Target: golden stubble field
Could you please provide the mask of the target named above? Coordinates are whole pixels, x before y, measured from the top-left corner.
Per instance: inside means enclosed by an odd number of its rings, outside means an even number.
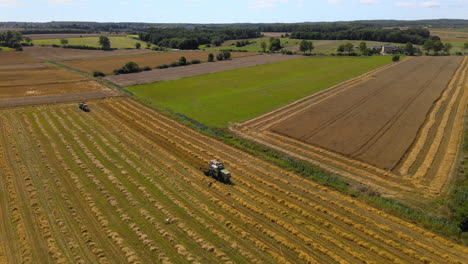
[[[306,160],[345,177],[353,183],[367,185],[387,196],[394,197],[414,205],[424,204],[424,200],[442,195],[449,189],[458,161],[458,150],[460,145],[467,99],[467,58],[459,57],[423,57],[408,59],[400,63],[381,68],[359,77],[345,82],[264,115],[234,126],[231,129],[248,138]]]
[[[84,113],[73,104],[60,104],[6,109],[0,110],[0,213],[0,263],[221,263],[467,263],[468,249],[350,197],[314,183],[198,133],[169,119],[131,99],[115,98],[92,101],[92,112]],[[197,169],[213,157],[224,161],[233,175],[233,185],[222,184],[204,175]]]

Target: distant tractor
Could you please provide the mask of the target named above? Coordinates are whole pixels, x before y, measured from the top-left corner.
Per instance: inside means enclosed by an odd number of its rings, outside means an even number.
[[[225,168],[223,163],[215,159],[214,159],[209,162],[209,167],[207,168],[200,168],[204,173],[206,176],[210,176],[215,179],[222,182],[226,183],[230,183],[231,173],[227,170]]]
[[[89,107],[85,102],[81,102],[80,104],[79,102],[79,107],[82,111],[86,112],[90,112],[90,108]]]

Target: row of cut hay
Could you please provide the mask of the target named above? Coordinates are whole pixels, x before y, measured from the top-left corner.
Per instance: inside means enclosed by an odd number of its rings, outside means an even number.
[[[177,131],[177,133],[174,134],[180,135],[180,133],[184,133],[182,131]],[[126,109],[128,111],[128,109]],[[140,115],[141,113],[139,113]],[[179,132],[181,132],[179,133]],[[406,222],[405,222],[406,223]]]

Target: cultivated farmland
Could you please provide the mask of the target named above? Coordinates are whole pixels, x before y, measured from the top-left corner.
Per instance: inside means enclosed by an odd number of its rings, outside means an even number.
[[[191,130],[130,99],[108,99],[93,102],[93,112],[84,114],[74,103],[0,110],[0,200],[0,262],[15,263],[48,262],[67,263],[326,263],[467,263],[468,249],[352,198],[314,183]],[[197,168],[213,158],[224,160],[235,177],[232,185],[221,184],[203,175]]]
[[[348,81],[267,114],[241,124],[233,129],[244,136],[277,149],[284,151],[293,156],[304,159],[345,177],[353,182],[366,184],[386,194],[417,204],[422,201],[421,197],[434,198],[448,189],[456,165],[461,133],[463,133],[463,120],[467,99],[467,59],[460,57],[422,57],[407,60]]]
[[[41,60],[39,59],[34,58],[27,55],[22,52],[18,51],[10,51],[6,52],[0,52],[0,65],[10,65],[17,64],[30,63],[34,63],[41,62]]]
[[[98,50],[70,49],[61,48],[45,47],[41,47],[35,46],[33,47],[24,47],[24,53],[29,55],[32,57],[46,61],[59,61],[70,60],[85,59],[89,58],[93,59],[103,57],[108,57],[128,55],[132,55],[148,53],[152,53],[152,51],[145,49],[136,49],[114,50],[110,51]]]
[[[109,37],[110,42],[112,48],[121,49],[135,49],[135,44],[140,43],[142,47],[147,47],[145,42],[126,37]],[[81,38],[72,38],[68,39],[68,45],[77,45],[95,47],[100,47],[99,41],[99,37],[83,37]],[[60,39],[56,38],[52,39],[39,39],[33,40],[33,44],[41,46],[40,45],[50,46],[55,45],[61,45]]]
[[[391,62],[389,57],[376,56],[372,57],[308,57],[252,67],[185,78],[179,80],[133,86],[127,88],[139,98],[152,103],[156,106],[162,106],[167,107],[205,124],[218,127],[225,127],[231,123],[244,121],[277,108],[346,80],[360,75]]]
[[[243,68],[266,64],[300,58],[303,56],[264,55],[260,55],[258,56],[251,56],[238,58],[234,60],[220,61],[213,63],[208,63],[196,64],[188,66],[154,70],[131,74],[115,75],[106,77],[106,79],[116,84],[123,86],[127,86],[179,79],[181,78],[194,76]]]
[[[186,57],[187,61],[197,59],[205,62],[210,52],[200,51],[176,51],[174,52],[163,52],[128,56],[124,56],[104,58],[90,59],[64,62],[63,64],[69,67],[81,70],[87,72],[91,72],[95,70],[104,72],[110,74],[116,69],[121,67],[128,62],[131,61],[135,62],[141,66],[147,66],[154,67],[163,64],[169,64],[173,62],[177,62],[181,56]],[[239,52],[237,53],[232,53],[233,58],[256,55],[256,53]]]

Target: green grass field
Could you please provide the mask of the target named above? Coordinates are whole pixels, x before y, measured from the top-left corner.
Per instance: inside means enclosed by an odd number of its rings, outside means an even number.
[[[13,51],[14,49],[7,47],[0,47],[0,50],[3,51]]]
[[[141,43],[141,48],[146,48],[146,42],[140,41],[127,37],[109,37],[111,43],[111,47],[114,48],[120,49],[135,48],[135,44],[138,42]],[[99,42],[99,37],[85,37],[81,38],[69,38],[68,41],[69,41],[68,45],[84,45],[94,47],[100,47]],[[34,44],[39,46],[44,45],[50,46],[54,44],[61,46],[60,39],[46,39],[44,40],[33,40]]]
[[[136,97],[148,102],[157,107],[166,107],[208,125],[218,127],[226,127],[229,123],[244,121],[334,85],[343,81],[360,75],[371,70],[391,62],[391,58],[387,56],[375,56],[371,57],[309,57],[259,66],[192,77],[171,81],[133,86],[126,88],[135,93]]]

